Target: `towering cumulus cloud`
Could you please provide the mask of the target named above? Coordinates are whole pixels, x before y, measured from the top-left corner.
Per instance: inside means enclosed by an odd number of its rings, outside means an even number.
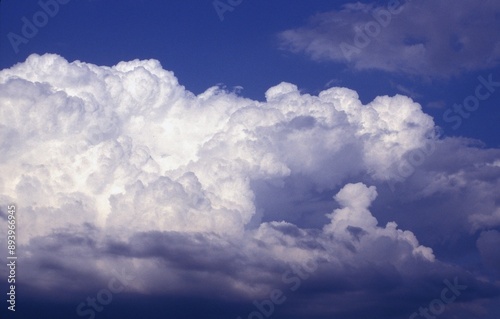
[[[344,88],[331,88],[315,96],[301,93],[294,84],[282,83],[269,89],[264,102],[250,100],[214,87],[196,96],[180,85],[174,75],[154,60],[122,62],[112,67],[102,67],[77,61],[70,63],[59,55],[31,55],[25,62],[0,72],[0,200],[3,208],[10,202],[18,205],[20,252],[25,260],[23,280],[36,291],[59,291],[85,289],[111,276],[115,270],[124,268],[135,277],[129,288],[136,293],[209,295],[218,289],[224,297],[230,292],[237,298],[258,298],[265,295],[269,288],[280,284],[281,272],[289,265],[316,264],[326,286],[311,278],[309,289],[314,297],[315,281],[320,304],[326,290],[341,301],[342,294],[365,289],[365,283],[386,280],[382,294],[389,293],[411,278],[443,272],[450,267],[437,261],[431,248],[422,246],[411,231],[400,230],[393,221],[382,227],[369,209],[377,194],[376,187],[357,182],[357,177],[377,183],[398,179],[395,169],[408,151],[424,147],[434,136],[434,122],[417,104],[405,96],[379,97],[367,105],[362,105],[355,91]],[[322,227],[304,227],[287,217],[274,220],[274,212],[260,204],[264,183],[273,193],[292,189],[299,194],[337,192],[330,209],[318,212],[324,217]],[[413,290],[408,288],[400,293],[411,295]]]
[[[30,210],[34,218],[27,218],[26,223],[34,223],[27,240],[35,236],[48,234],[55,228],[88,223],[107,228],[118,228],[120,232],[147,231],[213,232],[226,235],[240,235],[255,212],[251,180],[283,178],[295,174],[308,175],[316,184],[326,187],[335,186],[352,173],[366,172],[381,180],[391,178],[391,167],[406,151],[423,146],[427,134],[432,132],[433,120],[421,111],[419,105],[402,96],[378,98],[368,106],[362,106],[355,92],[347,89],[337,88],[322,92],[318,97],[301,94],[293,84],[283,83],[268,90],[266,94],[267,102],[262,103],[238,97],[213,87],[197,97],[183,88],[171,72],[165,71],[155,60],[123,62],[111,68],[96,66],[79,62],[69,63],[57,55],[32,56],[24,63],[2,72],[2,154],[2,193]]]

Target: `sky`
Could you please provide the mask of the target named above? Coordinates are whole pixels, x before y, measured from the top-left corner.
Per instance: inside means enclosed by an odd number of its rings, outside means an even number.
[[[500,4],[496,1],[434,0],[389,1],[179,0],[2,0],[0,8],[0,229],[7,234],[10,216],[16,216],[16,268],[9,266],[8,236],[0,236],[0,286],[3,294],[16,302],[2,301],[1,318],[167,318],[418,319],[497,319],[500,315],[500,74]],[[14,268],[15,282],[8,282]]]

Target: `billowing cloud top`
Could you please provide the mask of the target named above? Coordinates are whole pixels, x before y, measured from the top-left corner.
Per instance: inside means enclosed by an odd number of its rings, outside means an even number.
[[[111,68],[96,66],[79,62],[70,63],[55,55],[32,56],[24,63],[2,72],[0,79],[2,86],[2,193],[12,200],[31,208],[34,215],[45,214],[41,219],[29,219],[28,223],[37,222],[26,239],[50,233],[53,228],[86,222],[109,228],[187,232],[196,231],[239,235],[255,213],[251,184],[253,180],[281,178],[295,174],[304,174],[322,187],[336,186],[349,175],[366,172],[378,179],[394,178],[391,169],[406,151],[423,146],[428,135],[433,129],[433,120],[421,111],[420,106],[404,96],[378,98],[366,106],[362,106],[355,92],[342,88],[329,89],[318,96],[301,95],[296,86],[284,82],[268,90],[265,103],[261,103],[226,93],[214,87],[197,96],[184,89],[171,72],[165,71],[155,60],[123,62]]]
[[[58,55],[31,55],[25,62],[0,72],[0,191],[2,208],[11,203],[18,204],[21,253],[26,262],[23,280],[36,291],[81,290],[122,268],[134,274],[132,292],[156,294],[190,293],[211,295],[215,286],[224,297],[230,292],[242,298],[257,298],[279,283],[279,270],[291,265],[316,264],[323,279],[333,284],[326,288],[312,278],[310,290],[327,291],[341,299],[344,292],[364,289],[364,282],[375,282],[386,276],[395,278],[386,287],[388,293],[413,277],[435,277],[437,273],[455,274],[460,272],[436,260],[431,248],[420,245],[413,232],[401,229],[392,221],[381,227],[369,209],[378,194],[374,186],[346,182],[361,176],[376,183],[397,180],[401,177],[394,168],[401,164],[409,151],[425,147],[431,141],[437,142],[432,118],[422,112],[420,105],[405,96],[379,97],[367,105],[362,105],[355,91],[344,88],[331,88],[315,96],[303,94],[292,84],[282,83],[267,90],[265,102],[249,100],[213,87],[198,96],[189,92],[155,60],[122,62],[112,67],[102,67],[77,61],[70,63]],[[322,227],[313,229],[294,224],[288,218],[273,219],[273,212],[256,204],[266,190],[278,191],[291,188],[305,192],[335,190],[338,207],[320,212],[325,217]],[[492,233],[482,238],[480,249],[492,260],[488,245],[497,238]],[[361,281],[339,279],[346,275],[363,277]],[[76,277],[81,281],[79,287],[69,284]],[[415,292],[408,288],[403,294],[411,295]]]

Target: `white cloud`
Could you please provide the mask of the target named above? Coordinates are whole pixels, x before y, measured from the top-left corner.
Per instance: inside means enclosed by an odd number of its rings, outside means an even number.
[[[77,61],[70,63],[56,55],[31,55],[27,61],[0,72],[0,132],[1,136],[0,189],[2,206],[14,201],[18,205],[20,232],[19,239],[31,270],[32,285],[40,285],[53,274],[44,265],[44,254],[51,250],[54,262],[83,273],[82,267],[111,275],[113,270],[123,266],[138,274],[132,289],[143,292],[207,289],[203,282],[223,283],[219,288],[253,296],[259,295],[272,284],[277,265],[300,264],[310,259],[331,263],[340,274],[352,264],[381,263],[402,276],[409,276],[414,264],[435,264],[432,249],[422,246],[412,232],[398,229],[392,221],[382,228],[368,208],[377,195],[375,186],[346,183],[352,176],[363,176],[378,183],[399,178],[393,169],[410,150],[424,146],[433,137],[434,125],[432,118],[422,112],[420,105],[405,96],[380,97],[363,106],[355,92],[345,88],[330,88],[315,96],[303,94],[292,84],[282,83],[267,90],[265,102],[252,101],[214,87],[197,96],[182,87],[172,73],[164,70],[155,60],[122,62],[112,67],[101,67]],[[320,212],[330,217],[321,229],[307,229],[286,221],[276,220],[249,225],[257,213],[253,181],[269,181],[285,187],[289,177],[305,178],[313,189],[334,191],[341,187],[335,198],[341,208]],[[185,282],[187,272],[199,281]],[[65,240],[69,246],[46,244]],[[213,271],[224,266],[226,271]]]
[[[331,234],[337,238],[360,245],[362,249],[368,251],[375,256],[379,256],[385,254],[381,251],[377,251],[382,247],[377,247],[375,243],[381,238],[389,238],[396,242],[405,242],[411,250],[411,254],[422,257],[430,261],[434,261],[435,257],[433,254],[432,249],[419,245],[418,241],[412,232],[408,231],[402,231],[397,229],[397,224],[393,222],[388,223],[385,228],[377,227],[377,220],[371,213],[368,208],[372,201],[376,198],[377,194],[375,187],[367,187],[361,183],[345,185],[335,197],[335,200],[343,207],[336,210],[329,216],[331,220],[330,224],[325,225],[324,230],[327,234]],[[403,250],[399,249],[398,254],[403,255]]]
[[[419,105],[402,96],[378,98],[367,106],[362,106],[355,92],[340,88],[329,89],[318,96],[302,95],[293,84],[283,83],[268,90],[266,102],[260,103],[212,88],[197,97],[180,86],[171,72],[165,71],[155,60],[123,62],[113,67],[100,67],[80,62],[69,63],[56,55],[32,56],[27,61],[1,73],[2,125],[3,136],[2,193],[24,206],[32,208],[32,214],[58,214],[56,220],[28,218],[25,223],[33,224],[34,234],[49,234],[52,228],[86,221],[104,227],[135,230],[213,231],[217,233],[240,233],[255,212],[251,180],[277,178],[295,174],[306,174],[322,187],[336,186],[347,176],[355,172],[367,172],[380,180],[391,178],[390,168],[407,151],[421,146],[433,126],[432,118],[422,113]],[[56,213],[64,204],[78,207],[65,214]]]

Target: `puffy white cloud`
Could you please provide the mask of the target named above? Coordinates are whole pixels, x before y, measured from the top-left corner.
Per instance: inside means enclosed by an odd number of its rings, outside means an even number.
[[[23,229],[19,236],[28,282],[39,288],[52,278],[57,267],[66,273],[51,285],[64,287],[71,278],[89,276],[89,285],[123,267],[137,276],[131,286],[136,292],[153,293],[193,292],[210,295],[209,287],[247,297],[261,296],[281,277],[277,270],[289,265],[296,267],[313,260],[334,283],[336,275],[362,273],[373,264],[381,271],[364,275],[375,278],[386,271],[405,277],[411,277],[416,265],[431,265],[442,270],[431,249],[420,244],[413,232],[400,230],[393,221],[381,227],[369,208],[377,196],[377,189],[364,183],[348,183],[353,177],[360,176],[376,184],[400,178],[395,169],[410,150],[423,147],[435,139],[433,119],[421,111],[421,106],[404,96],[380,97],[363,106],[355,92],[345,88],[330,88],[315,96],[303,94],[292,84],[282,83],[267,90],[265,102],[253,101],[214,87],[196,96],[180,85],[175,77],[154,60],[122,62],[112,67],[102,67],[77,61],[70,63],[58,55],[31,55],[27,61],[0,72],[0,199],[2,207],[12,202],[18,205],[19,224]],[[338,191],[334,198],[341,208],[320,211],[327,217],[323,226],[313,230],[285,220],[266,218],[274,215],[256,204],[257,184],[263,181],[285,190],[293,180],[297,190]],[[422,274],[435,269],[423,267]]]
[[[377,194],[375,187],[367,187],[361,183],[345,185],[335,197],[335,199],[342,207],[329,215],[331,223],[324,226],[325,232],[353,244],[355,248],[358,244],[362,250],[370,251],[370,255],[377,258],[385,253],[379,249],[387,250],[387,247],[377,247],[376,242],[382,238],[390,239],[395,242],[405,243],[413,255],[417,255],[431,261],[435,260],[432,249],[419,245],[418,241],[413,233],[409,231],[402,231],[397,229],[397,224],[393,222],[388,223],[385,228],[377,227],[377,220],[371,213],[368,208],[372,201],[376,198]],[[403,249],[398,249],[399,258],[404,255]],[[366,259],[366,254],[361,255]]]
[[[255,213],[254,195],[249,183],[253,180],[279,178],[295,174],[310,176],[319,187],[333,188],[353,173],[366,172],[381,180],[392,178],[391,165],[400,161],[404,153],[423,144],[433,128],[433,120],[422,112],[419,105],[402,96],[378,98],[368,105],[362,106],[356,93],[348,89],[332,88],[316,96],[302,95],[293,84],[283,83],[268,90],[266,102],[260,103],[212,88],[197,96],[181,87],[171,72],[165,71],[155,60],[122,62],[113,67],[100,67],[76,61],[71,63],[56,55],[32,56],[25,62],[0,73],[2,108],[3,153],[7,155],[2,158],[2,193],[38,215],[43,211],[60,216],[55,220],[31,217],[26,220],[34,234],[49,234],[52,228],[86,221],[104,227],[133,231],[142,230],[211,231],[236,235],[240,233]],[[67,213],[61,215],[57,210],[67,206]]]
[[[500,37],[492,31],[500,27],[498,17],[500,6],[497,1],[484,1],[479,4],[464,0],[456,1],[447,0],[443,1],[422,0],[420,1],[386,1],[382,4],[366,3],[353,3],[344,5],[342,9],[318,14],[312,17],[307,25],[284,31],[279,34],[283,48],[295,52],[303,52],[315,60],[331,60],[342,63],[350,63],[357,69],[377,69],[393,72],[403,72],[411,74],[439,76],[448,76],[461,72],[489,68],[498,65],[500,54]]]
[[[359,183],[357,184],[347,184],[335,197],[336,201],[344,208],[336,210],[331,216],[330,214],[331,223],[325,226],[325,230],[334,234],[341,233],[348,230],[348,227],[358,227],[360,231],[367,231],[376,227],[377,221],[368,210],[368,207],[377,195],[377,193],[374,186],[368,188],[363,184]]]

